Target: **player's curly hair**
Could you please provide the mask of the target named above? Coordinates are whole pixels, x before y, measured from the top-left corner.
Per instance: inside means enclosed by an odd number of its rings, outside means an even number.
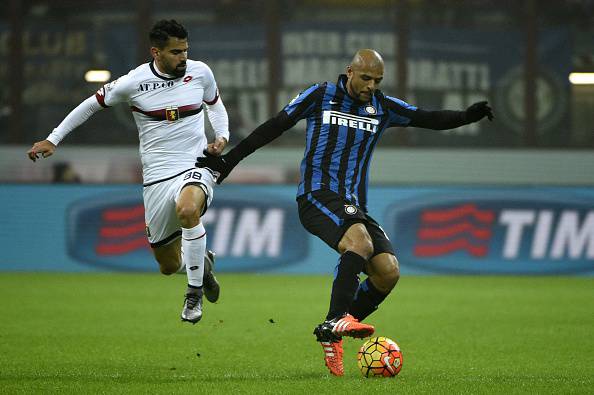
[[[149,37],[151,45],[160,49],[164,48],[167,44],[169,37],[175,37],[181,39],[185,39],[188,37],[188,33],[185,27],[177,21],[172,19],[173,20],[161,20],[156,22],[149,33]]]

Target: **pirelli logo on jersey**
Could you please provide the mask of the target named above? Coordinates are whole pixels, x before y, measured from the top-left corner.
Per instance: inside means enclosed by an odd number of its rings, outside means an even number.
[[[338,111],[326,110],[323,113],[323,123],[328,124],[340,126],[344,126],[355,129],[358,129],[372,133],[376,133],[379,120],[371,118],[363,117],[350,114],[343,113]]]

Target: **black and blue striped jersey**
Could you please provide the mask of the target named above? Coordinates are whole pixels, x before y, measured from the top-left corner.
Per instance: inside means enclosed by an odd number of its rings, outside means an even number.
[[[347,75],[341,75],[336,84],[328,82],[313,85],[296,96],[283,110],[294,124],[301,119],[306,119],[306,144],[304,156],[300,168],[301,179],[298,189],[298,196],[321,189],[328,189],[344,197],[349,201],[366,211],[369,169],[373,152],[381,136],[388,127],[409,125],[417,108],[403,101],[376,91],[371,101],[364,103],[356,100],[348,95],[346,87]]]
[[[386,128],[396,126],[412,126],[437,130],[452,129],[481,119],[486,116],[493,118],[492,112],[486,101],[474,104],[465,111],[440,110],[432,111],[420,109],[396,98],[385,95],[380,91],[375,91],[370,102],[357,101],[346,92],[347,75],[340,75],[336,84],[328,82],[313,85],[296,96],[282,111],[259,126],[225,155],[219,157],[211,156],[197,160],[197,166],[209,168],[219,173],[217,183],[221,183],[239,162],[261,147],[267,144],[295,125],[300,119],[306,119],[306,145],[304,157],[301,163],[301,178],[297,195],[301,196],[310,192],[323,189],[333,191],[367,212],[367,196],[369,169],[373,151]]]

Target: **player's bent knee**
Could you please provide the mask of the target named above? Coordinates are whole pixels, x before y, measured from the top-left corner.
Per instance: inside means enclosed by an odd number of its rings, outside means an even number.
[[[181,223],[183,227],[192,227],[188,224],[191,224],[199,220],[199,209],[197,205],[185,205],[181,206],[176,206],[176,214]]]
[[[387,260],[383,260],[383,262],[380,269],[373,273],[374,283],[377,287],[379,291],[385,294],[389,293],[393,290],[397,283],[400,277],[400,274],[398,262],[394,256],[390,256]]]
[[[164,254],[161,256],[156,255],[155,257],[159,266],[160,273],[164,275],[169,275],[177,273],[179,269],[179,263],[170,255]]]
[[[179,267],[178,265],[173,262],[169,261],[165,262],[158,261],[159,265],[159,269],[162,275],[169,275],[174,274],[178,271]]]
[[[385,286],[391,290],[395,287],[400,277],[400,273],[399,268],[398,261],[394,258],[392,262],[390,263],[389,268],[383,276]]]
[[[366,259],[369,259],[372,255],[374,250],[371,238],[362,224],[354,224],[345,234],[338,245],[339,251],[341,254],[348,250],[356,253]]]
[[[355,244],[354,249],[355,247],[355,252],[367,259],[369,259],[373,253],[374,249],[373,248],[373,244],[371,241],[371,239],[367,238]]]
[[[176,273],[177,271],[178,270],[174,270],[170,267],[169,267],[163,265],[159,265],[161,274],[166,275],[171,275]]]
[[[366,259],[369,259],[373,253],[373,245],[370,240],[369,242],[363,241],[356,242],[350,243],[345,243],[340,246],[340,250],[341,254],[347,251],[351,251],[357,254]]]

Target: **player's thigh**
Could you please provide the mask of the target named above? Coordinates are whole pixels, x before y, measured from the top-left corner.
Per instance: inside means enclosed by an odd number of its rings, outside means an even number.
[[[368,233],[371,239],[373,246],[373,253],[372,258],[377,255],[387,253],[396,256],[394,249],[391,242],[383,229],[377,222],[374,218],[366,214],[365,222],[365,226]]]
[[[211,172],[203,168],[197,168],[188,171],[180,176],[178,187],[175,198],[176,204],[176,211],[179,216],[196,214],[200,217],[205,213],[213,199],[215,181]]]
[[[321,190],[303,195],[298,198],[298,208],[300,221],[306,230],[313,235],[317,236],[329,246],[338,251],[338,247],[341,240],[345,234],[353,224],[364,221],[364,214],[355,206],[351,205],[340,196],[330,191]]]
[[[181,228],[176,214],[175,193],[178,188],[174,179],[164,181],[159,183],[144,187],[143,192],[143,197],[145,209],[145,220],[147,237],[153,249],[167,245],[177,238],[181,236]]]
[[[373,276],[373,274],[392,279],[399,276],[399,266],[394,249],[386,233],[382,228],[371,216],[367,215],[367,220],[365,225],[373,244],[374,251],[366,269],[367,273]]]

